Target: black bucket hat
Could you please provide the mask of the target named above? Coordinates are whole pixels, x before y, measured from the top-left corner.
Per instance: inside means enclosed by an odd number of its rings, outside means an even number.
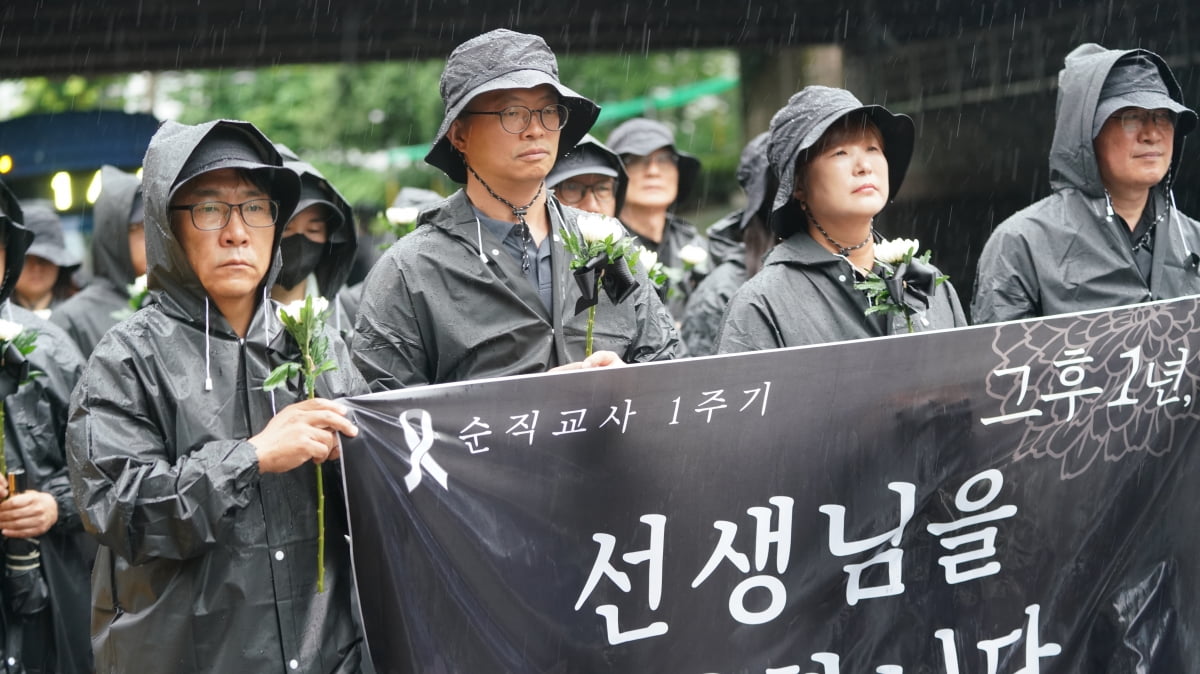
[[[1145,55],[1135,52],[1119,59],[1109,72],[1102,87],[1096,113],[1094,117],[1092,135],[1093,139],[1098,136],[1103,125],[1113,113],[1122,108],[1132,107],[1150,110],[1166,109],[1177,115],[1175,134],[1186,135],[1195,128],[1197,121],[1196,113],[1171,97],[1167,86],[1157,65]]]
[[[796,164],[804,151],[814,146],[831,126],[848,114],[863,112],[880,131],[884,142],[884,154],[888,162],[889,202],[894,200],[902,184],[913,153],[915,129],[912,119],[906,115],[892,113],[882,106],[864,104],[846,89],[811,85],[791,96],[787,104],[773,115],[769,129],[768,155],[771,167],[779,181],[772,206],[771,223],[777,234],[786,237],[795,232],[797,224],[806,222],[804,213],[794,199]]]
[[[679,182],[675,204],[682,202],[694,187],[698,179],[701,166],[699,159],[693,155],[679,150],[675,143],[674,133],[667,125],[659,121],[643,118],[635,118],[622,123],[609,134],[607,141],[611,150],[621,156],[627,155],[646,156],[663,147],[670,147],[679,157]]]
[[[32,242],[26,251],[26,255],[33,255],[47,260],[70,274],[79,268],[81,260],[66,248],[62,224],[58,215],[48,205],[34,204],[25,208],[23,226],[33,234]]]
[[[773,199],[774,195],[771,189],[773,177],[767,152],[769,133],[763,132],[754,137],[743,149],[736,172],[736,179],[746,194],[747,204],[739,219],[739,229],[745,230],[757,213],[761,211],[769,199]]]
[[[559,137],[558,156],[562,157],[570,151],[590,129],[597,119],[600,109],[595,103],[559,82],[556,57],[541,37],[498,28],[460,44],[450,55],[440,79],[440,93],[447,110],[433,145],[425,159],[427,163],[442,170],[455,182],[466,183],[466,168],[462,158],[446,137],[451,125],[475,97],[488,92],[509,89],[530,89],[548,83],[559,93],[561,103],[569,109],[567,122]]]
[[[4,241],[5,255],[5,268],[0,284],[0,304],[7,300],[12,293],[23,268],[26,251],[33,241],[33,234],[23,226],[24,217],[22,208],[15,195],[4,182],[0,180],[0,241]]]
[[[590,134],[586,134],[570,153],[558,159],[546,179],[546,184],[552,188],[567,179],[586,174],[606,175],[617,179],[614,195],[616,212],[619,213],[624,200],[628,179],[623,163],[617,154]]]

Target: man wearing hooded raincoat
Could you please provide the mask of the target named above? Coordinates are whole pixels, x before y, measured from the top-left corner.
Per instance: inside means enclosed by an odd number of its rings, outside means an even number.
[[[712,355],[716,353],[717,338],[726,306],[738,288],[761,269],[763,256],[774,244],[775,238],[769,226],[769,218],[774,189],[774,182],[767,156],[768,133],[764,132],[752,139],[742,151],[736,176],[747,197],[747,207],[727,215],[712,225],[707,231],[709,260],[712,270],[689,295],[680,331],[691,357]]]
[[[391,246],[366,279],[353,346],[355,362],[374,390],[539,372],[583,361],[587,312],[576,313],[575,305],[581,294],[569,268],[570,258],[560,238],[565,227],[579,236],[580,210],[562,206],[546,189],[545,179],[556,159],[576,145],[598,117],[598,106],[558,82],[556,58],[540,37],[498,29],[462,43],[450,56],[440,82],[447,113],[426,161],[466,187],[420,213],[416,230]],[[584,366],[672,358],[678,343],[677,334],[643,270],[638,270],[639,287],[625,301],[615,304],[601,291],[596,313],[593,355]]]
[[[95,203],[92,248],[93,278],[84,289],[57,307],[51,316],[51,321],[64,328],[74,340],[86,359],[108,329],[131,314],[129,286],[145,272],[144,211],[140,178],[111,166],[102,166],[101,171],[101,192]]]
[[[304,231],[305,224],[293,234],[287,233],[293,223],[289,222],[280,245],[283,265],[272,293],[274,298],[285,304],[285,294],[295,294],[320,296],[329,300],[329,323],[345,340],[351,337],[357,301],[346,303],[342,297],[357,251],[357,235],[353,210],[339,191],[328,182],[320,171],[310,164],[301,160],[288,147],[277,144],[286,166],[300,177],[301,193],[293,220],[311,209],[318,213],[324,226],[323,241],[315,241],[313,232]]]
[[[95,547],[84,533],[71,491],[64,441],[71,392],[83,367],[83,359],[69,337],[55,325],[8,301],[34,235],[21,225],[23,211],[6,185],[0,182],[0,235],[3,245],[0,274],[0,318],[37,333],[35,350],[22,359],[14,346],[9,344],[0,369],[0,395],[4,396],[3,448],[8,472],[24,471],[28,491],[9,495],[6,482],[0,479],[0,529],[3,533],[6,570],[0,589],[0,671],[78,673],[93,671],[88,634],[87,582]]]
[[[98,672],[352,672],[360,669],[362,636],[352,616],[349,556],[339,481],[324,460],[336,457],[336,432],[356,434],[342,408],[328,399],[365,392],[341,339],[326,325],[337,369],[317,379],[317,400],[305,400],[299,383],[267,393],[261,385],[275,367],[300,357],[267,294],[280,269],[279,237],[298,200],[299,182],[270,143],[251,123],[221,121],[192,126],[166,122],[151,140],[144,164],[149,298],[137,313],[108,332],[97,346],[73,397],[68,438],[72,486],[86,527],[101,543],[93,573],[92,634]],[[317,593],[316,475],[312,463],[321,463],[327,495],[324,592]]]
[[[978,266],[971,318],[978,324],[1112,307],[1200,293],[1200,226],[1175,208],[1171,187],[1180,160],[1185,135],[1196,126],[1196,114],[1184,106],[1181,89],[1164,60],[1147,50],[1111,50],[1086,43],[1069,53],[1060,72],[1055,130],[1049,159],[1052,194],[1011,216],[997,227],[984,248]]]

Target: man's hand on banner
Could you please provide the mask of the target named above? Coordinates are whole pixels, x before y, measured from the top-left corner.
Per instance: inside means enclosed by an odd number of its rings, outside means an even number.
[[[551,369],[550,372],[557,372],[584,369],[607,367],[619,367],[625,365],[618,354],[611,351],[601,350],[592,354],[582,361],[574,362],[559,366]]]
[[[341,433],[350,437],[357,436],[358,428],[346,418],[347,411],[341,406],[325,399],[315,398],[290,405],[279,411],[261,432],[248,440],[257,450],[260,473],[285,472],[310,461],[318,463],[339,458],[339,445],[336,434]]]

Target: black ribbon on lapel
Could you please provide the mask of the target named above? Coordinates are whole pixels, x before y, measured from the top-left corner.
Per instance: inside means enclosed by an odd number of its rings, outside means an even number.
[[[16,392],[20,384],[28,379],[30,367],[26,358],[15,345],[9,342],[0,356],[0,398],[4,398]]]
[[[626,260],[622,256],[610,261],[606,253],[600,253],[587,261],[583,266],[576,269],[573,273],[576,282],[582,294],[575,306],[576,315],[597,304],[599,300],[596,281],[597,275],[601,274],[601,284],[606,294],[614,305],[623,302],[640,286],[640,282],[634,277]]]
[[[934,268],[918,259],[914,258],[908,263],[901,263],[896,267],[895,272],[886,282],[890,296],[901,300],[906,307],[914,312],[929,309],[930,299],[936,291],[937,272]]]

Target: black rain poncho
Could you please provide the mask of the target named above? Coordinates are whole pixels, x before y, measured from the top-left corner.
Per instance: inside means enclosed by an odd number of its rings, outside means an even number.
[[[548,311],[514,259],[486,227],[480,227],[466,194],[462,190],[421,213],[416,230],[393,245],[375,266],[365,282],[353,344],[354,360],[373,390],[390,390],[409,386],[543,372],[558,365],[583,359],[587,312],[573,313],[580,292],[569,268],[570,258],[557,234],[564,225],[579,235],[576,219],[582,211],[560,205],[552,196],[547,202],[552,233],[553,311]],[[624,302],[614,306],[603,292],[596,312],[594,350],[612,350],[628,363],[674,358],[679,343],[677,334],[644,272],[639,269],[640,288]]]
[[[103,166],[101,170],[102,191],[95,204],[92,252],[93,278],[84,289],[57,307],[51,315],[51,321],[65,329],[87,359],[105,332],[118,322],[132,314],[127,287],[135,280],[136,274],[132,263],[129,246],[130,215],[141,184],[140,178],[111,166]]]
[[[282,328],[273,301],[260,303],[244,338],[239,338],[206,295],[171,228],[167,205],[177,174],[201,139],[218,125],[230,125],[266,143],[254,127],[242,122],[215,122],[189,128],[168,121],[150,143],[144,177],[150,299],[139,312],[110,331],[97,346],[73,398],[68,438],[72,485],[86,527],[101,543],[93,576],[92,626],[97,672],[350,672],[359,670],[362,640],[351,611],[351,576],[343,502],[334,464],[323,464],[327,494],[325,593],[316,594],[317,526],[314,467],[308,463],[286,473],[259,473],[255,448],[246,439],[261,431],[276,411],[304,397],[298,383],[268,394],[260,385],[274,367],[299,357],[295,344]],[[331,399],[366,391],[341,340],[328,328],[338,369],[320,376],[317,395]],[[271,196],[280,201],[280,222],[291,215],[297,201],[294,174],[290,194],[277,185]],[[278,253],[260,291],[263,298],[278,271]],[[205,371],[211,371],[212,390],[205,390]],[[281,166],[272,148],[262,155]]]
[[[1200,274],[1195,253],[1200,252],[1200,224],[1175,208],[1170,186],[1182,156],[1186,128],[1176,128],[1171,168],[1161,183],[1151,190],[1147,207],[1164,216],[1156,228],[1149,284],[1137,267],[1124,225],[1118,217],[1110,218],[1093,143],[1093,133],[1101,89],[1109,72],[1121,57],[1140,54],[1156,64],[1172,100],[1182,103],[1181,89],[1162,58],[1146,50],[1108,50],[1090,43],[1074,50],[1060,73],[1056,125],[1049,158],[1052,194],[1009,217],[995,229],[983,250],[978,265],[972,306],[972,320],[978,324],[1112,307],[1200,293]]]
[[[898,193],[913,149],[912,121],[878,106],[865,106],[846,90],[811,85],[793,96],[771,121],[769,148],[771,166],[779,179],[770,223],[778,232],[791,234],[765,257],[763,269],[737,291],[727,307],[718,341],[718,354],[798,346],[907,333],[905,318],[898,314],[866,316],[870,304],[866,293],[853,287],[857,280],[851,263],[825,249],[809,235],[805,218],[793,196],[796,162],[806,148],[812,147],[835,122],[851,112],[864,111],[882,132],[892,198]],[[957,296],[949,282],[943,282],[929,298],[929,307],[911,318],[914,332],[963,326],[967,324]]]
[[[712,270],[691,293],[687,301],[680,332],[689,356],[696,357],[715,354],[717,340],[726,306],[734,294],[747,280],[744,246],[735,237],[739,235],[742,212],[738,211],[727,216],[710,227],[708,231],[708,244],[709,258],[713,265]]]
[[[0,227],[8,227],[4,277],[0,287],[0,317],[38,332],[35,350],[27,356],[30,371],[40,372],[4,399],[5,456],[8,470],[25,469],[28,488],[50,494],[57,501],[58,521],[45,533],[35,539],[40,543],[40,568],[26,579],[41,575],[49,592],[49,606],[33,615],[20,616],[14,611],[12,587],[6,582],[0,591],[0,619],[4,623],[0,638],[0,672],[24,672],[32,668],[67,674],[91,672],[91,651],[88,636],[88,580],[95,547],[83,531],[69,484],[64,438],[70,395],[83,367],[83,359],[68,336],[60,328],[7,301],[20,271],[33,235],[18,225],[22,212],[7,187],[0,183]],[[6,368],[0,374],[10,387],[18,383],[12,372]]]

